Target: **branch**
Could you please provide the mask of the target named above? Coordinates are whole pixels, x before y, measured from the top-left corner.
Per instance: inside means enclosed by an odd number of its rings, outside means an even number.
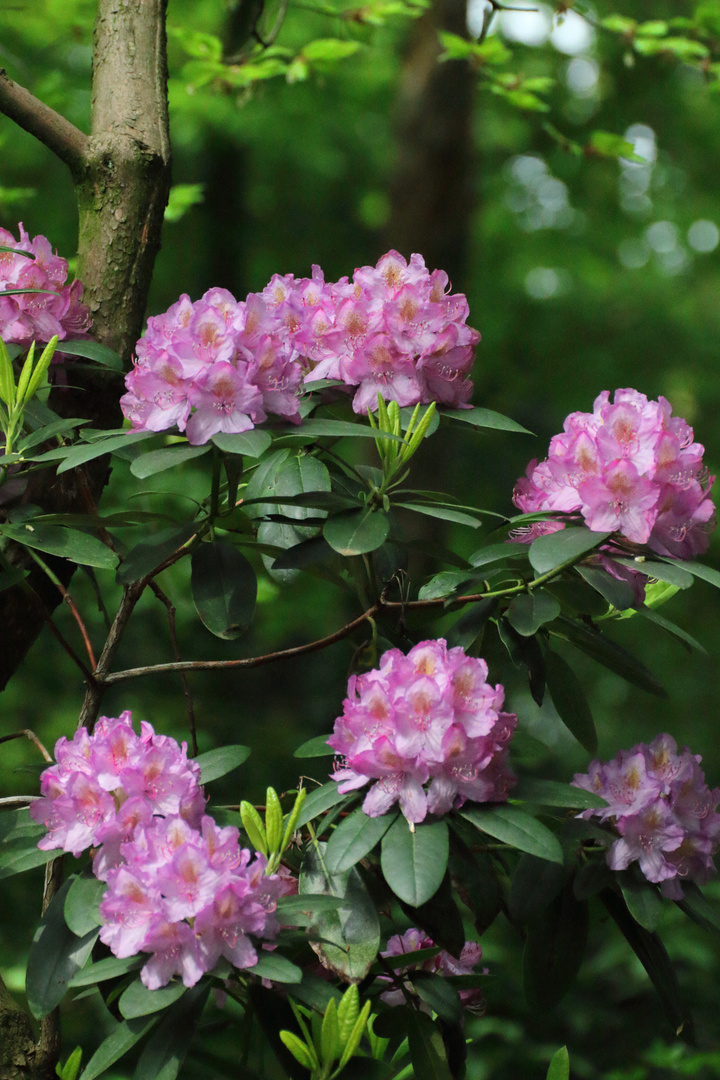
[[[4,69],[0,69],[0,111],[26,131],[34,136],[58,156],[70,169],[73,175],[78,175],[82,168],[89,142],[88,137],[60,114],[42,102],[23,87],[16,83],[9,77]]]

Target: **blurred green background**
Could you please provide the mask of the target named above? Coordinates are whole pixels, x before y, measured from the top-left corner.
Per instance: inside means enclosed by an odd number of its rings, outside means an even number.
[[[508,513],[513,483],[573,410],[589,411],[598,392],[630,385],[653,397],[663,394],[694,427],[712,473],[719,467],[720,342],[720,97],[695,69],[660,56],[636,59],[617,36],[603,34],[571,11],[560,22],[549,9],[504,16],[503,32],[524,72],[559,79],[550,99],[552,124],[583,145],[593,128],[625,134],[645,163],[568,154],[542,128],[543,115],[522,113],[478,87],[474,72],[456,63],[433,65],[433,21],[398,18],[376,29],[353,17],[331,19],[292,1],[278,43],[297,50],[315,36],[361,41],[357,54],[302,81],[267,80],[246,91],[192,86],[177,35],[170,34],[170,91],[175,193],[155,274],[148,314],[162,312],[184,291],[194,299],[216,284],[240,297],[261,290],[274,272],[306,276],[317,262],[331,281],[397,247],[407,257],[415,250],[450,273],[454,290],[468,294],[472,324],[483,333],[474,372],[476,404],[507,413],[538,436],[441,432],[425,446],[414,477],[417,487],[444,487],[479,506]],[[521,986],[521,944],[500,919],[482,941],[488,967],[487,1016],[470,1021],[469,1034],[479,1040],[468,1074],[471,1080],[540,1079],[554,1048],[567,1042],[574,1076],[596,1080],[720,1076],[718,946],[669,908],[663,934],[697,1018],[698,1051],[675,1045],[645,976],[616,933],[597,917],[578,987],[554,1012],[538,1017],[524,1007]],[[293,786],[299,771],[291,751],[306,738],[328,731],[341,707],[354,642],[342,642],[324,652],[247,672],[191,676],[202,750],[226,742],[245,742],[254,750],[248,765],[217,786],[216,801],[262,800],[265,785]],[[720,596],[701,582],[672,600],[666,613],[703,642],[709,655],[689,654],[655,628],[629,620],[613,633],[665,680],[668,700],[652,699],[580,655],[571,659],[596,714],[602,758],[665,730],[703,756],[710,786],[720,781],[716,710]],[[0,63],[16,79],[86,130],[90,106],[92,0],[13,0],[0,15]],[[286,647],[332,631],[358,612],[344,595],[315,577],[283,588],[264,577],[256,626],[240,643],[217,642],[193,617],[186,570],[164,575],[176,609],[183,658],[232,657]],[[76,213],[70,177],[48,151],[0,116],[0,226],[44,234],[68,258],[76,247]],[[29,727],[48,745],[74,728],[83,690],[76,672],[50,635],[43,634],[2,698],[2,734]],[[518,674],[508,682],[509,705],[521,718],[515,763],[560,779],[587,768],[587,756],[559,724],[550,704],[537,709]],[[22,966],[39,906],[39,874],[4,881],[0,894],[0,968],[12,989],[22,990]],[[177,678],[138,679],[107,695],[103,710],[111,716],[126,708],[180,738],[187,738],[184,699]],[[171,658],[163,608],[144,600],[118,659],[119,668]],[[228,37],[231,14],[221,0],[170,0],[169,25]],[[36,791],[38,754],[20,739],[0,746],[1,795]],[[93,1045],[99,1014],[89,999],[66,1010],[66,1045]],[[114,472],[103,506],[151,504],[121,464]],[[88,580],[78,573],[72,588],[99,649],[103,625]],[[689,5],[626,0],[622,12],[641,20],[692,11]],[[216,1038],[212,1057],[190,1059],[186,1076],[209,1076],[219,1060],[232,1061],[232,1041]],[[446,0],[434,16],[462,33],[465,6]],[[444,537],[464,555],[479,547],[479,536],[458,528]],[[207,476],[187,471],[182,498],[205,493]],[[68,610],[57,617],[68,638],[80,645]],[[109,609],[118,594],[108,574],[100,574]],[[468,16],[477,30],[483,4],[474,0]],[[155,479],[155,490],[170,489],[177,473]],[[165,506],[182,511],[182,502],[169,492]],[[719,563],[716,542],[707,561]],[[310,775],[325,779],[316,761]]]

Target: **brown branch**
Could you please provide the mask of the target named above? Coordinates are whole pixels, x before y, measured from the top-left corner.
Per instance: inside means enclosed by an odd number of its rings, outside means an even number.
[[[85,726],[91,732],[97,716],[107,678],[106,673],[119,646],[127,624],[147,582],[144,579],[125,588],[121,603],[108,635],[95,671],[87,687],[78,722],[79,727]]]
[[[150,586],[154,594],[166,608],[173,654],[177,662],[181,661],[176,629],[176,609],[170,600],[156,582],[152,581]],[[191,748],[192,756],[196,758],[198,751],[196,725],[196,719],[193,699],[185,673],[181,671],[179,675],[186,703],[189,730],[191,738]]]
[[[17,732],[0,737],[0,744],[9,741],[19,738],[26,738],[34,744],[48,763],[52,763],[53,759],[43,744],[31,729],[24,729]]]
[[[38,99],[23,87],[12,80],[4,69],[0,69],[0,111],[26,131],[38,139],[53,152],[69,167],[73,175],[78,175],[82,169],[90,138],[61,115]]]

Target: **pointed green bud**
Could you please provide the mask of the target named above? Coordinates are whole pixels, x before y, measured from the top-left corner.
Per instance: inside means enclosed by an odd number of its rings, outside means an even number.
[[[45,348],[33,372],[28,385],[24,400],[30,400],[40,388],[44,381],[48,371],[58,343],[58,337],[54,336]]]
[[[350,1036],[359,1015],[359,993],[356,984],[351,984],[345,992],[338,1006],[337,1012],[338,1016],[338,1029],[341,1048],[345,1046]]]
[[[345,1044],[336,1074],[340,1072],[354,1055],[359,1045],[366,1027],[371,1007],[370,1002],[366,1001],[361,1011]]]
[[[339,1040],[338,1019],[337,1005],[335,999],[331,998],[326,1008],[322,1024],[320,1043],[320,1056],[324,1067],[329,1068],[341,1052],[342,1047]]]
[[[391,425],[389,429],[394,435],[401,436],[401,417],[399,405],[396,400],[391,400],[387,407],[387,412],[389,424]]]
[[[299,817],[307,795],[307,788],[300,788],[296,797],[292,810],[285,820],[285,825],[281,849],[281,853],[287,848],[291,841],[294,834]]]
[[[283,815],[279,797],[272,787],[268,787],[266,794],[265,827],[269,854],[272,855],[280,852],[283,835]]]
[[[253,805],[246,801],[240,803],[240,814],[243,827],[250,841],[255,849],[267,857],[268,854],[268,846],[265,828],[261,817]]]
[[[9,407],[12,408],[15,402],[15,380],[12,362],[4,341],[0,337],[0,400]]]
[[[26,358],[22,368],[18,382],[16,400],[19,405],[23,402],[32,372],[34,359],[35,346],[35,342],[32,342]]]
[[[419,447],[427,432],[436,410],[436,403],[432,402],[422,416],[407,445],[403,450],[403,462],[409,461]]]
[[[316,1055],[312,1053],[306,1044],[295,1034],[286,1030],[281,1030],[279,1034],[281,1040],[286,1047],[297,1061],[306,1069],[310,1071],[317,1067]]]

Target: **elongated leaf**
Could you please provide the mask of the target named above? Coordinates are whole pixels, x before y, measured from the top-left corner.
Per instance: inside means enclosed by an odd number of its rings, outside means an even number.
[[[412,977],[413,986],[419,997],[428,1004],[441,1019],[449,1023],[459,1024],[462,1020],[463,1014],[463,1009],[457,990],[444,976],[423,972],[419,972]]]
[[[643,606],[637,609],[637,614],[665,630],[670,634],[677,639],[686,647],[687,651],[696,650],[707,656],[707,651],[702,644],[685,630],[663,616],[655,610],[645,606]]]
[[[620,564],[675,586],[681,590],[690,587],[693,582],[693,575],[682,565],[649,560],[643,557],[639,558],[631,558],[617,557],[613,560]]]
[[[597,547],[612,534],[608,532],[594,532],[584,527],[567,527],[561,531],[541,536],[530,545],[529,560],[537,575],[545,574]]]
[[[116,978],[139,968],[144,964],[146,956],[133,956],[125,959],[110,957],[97,962],[86,967],[73,976],[68,985],[72,989],[95,985],[101,982]]]
[[[510,418],[492,410],[476,407],[468,410],[442,410],[439,416],[464,422],[481,429],[499,430],[529,434],[533,434],[515,421]]]
[[[607,801],[597,794],[560,782],[538,778],[522,777],[517,786],[510,792],[512,801],[530,802],[548,806],[573,808],[580,810],[590,808],[599,808],[607,805]]]
[[[570,1065],[567,1047],[563,1046],[552,1057],[547,1073],[546,1080],[570,1080]]]
[[[29,807],[23,807],[19,809],[6,811],[0,813],[0,852],[5,844],[25,844],[29,850],[34,848],[38,840],[47,833],[47,829],[41,824],[37,823],[30,818]]]
[[[333,437],[355,437],[378,438],[378,432],[366,423],[344,421],[322,418],[315,418],[305,421],[299,426],[282,434],[286,436],[294,436],[312,438],[328,436]],[[394,441],[404,442],[403,437],[384,432],[382,437]]]
[[[438,519],[468,526],[475,529],[479,528],[482,524],[481,520],[468,514],[450,507],[442,507],[427,503],[396,502],[394,505],[411,511]]]
[[[684,898],[680,901],[676,901],[677,906],[693,921],[707,931],[717,935],[720,934],[720,905],[706,896],[693,882],[683,884]]]
[[[635,602],[635,595],[633,589],[628,583],[615,578],[605,570],[598,567],[578,566],[575,571],[614,607],[620,611],[633,607]]]
[[[321,735],[304,742],[292,755],[296,758],[311,758],[333,756],[336,752],[326,743],[329,736]]]
[[[244,633],[252,621],[257,595],[257,582],[255,572],[249,560],[226,539],[200,543],[191,554],[191,590],[196,610],[205,627],[216,636],[224,640],[234,640]]]
[[[582,746],[593,756],[597,751],[597,735],[592,714],[583,690],[575,674],[563,658],[548,649],[545,654],[545,666],[546,684],[559,717]]]
[[[465,835],[473,844],[473,829],[454,815],[451,819],[450,853],[449,868],[459,897],[471,911],[477,932],[481,935],[494,921],[500,910],[500,893],[492,860],[483,852],[474,852],[469,845],[465,843]]]
[[[182,997],[171,1006],[144,1048],[136,1068],[133,1080],[174,1080],[189,1050],[210,989],[209,982],[203,981],[185,992]]]
[[[619,645],[596,630],[579,622],[562,617],[555,625],[552,632],[561,632],[562,636],[595,660],[627,681],[650,693],[660,697],[667,697],[667,693],[649,669]]]
[[[58,346],[58,352],[90,359],[103,366],[112,370],[123,371],[123,365],[121,357],[108,347],[97,342],[83,339],[79,340],[70,340],[64,339]]]
[[[699,578],[719,588],[720,588],[720,571],[712,567],[693,561],[683,561],[682,565],[682,569],[694,576]],[[667,560],[670,565],[674,565],[674,561]]]
[[[404,816],[399,816],[383,838],[381,852],[381,868],[386,882],[399,898],[416,908],[425,903],[435,894],[444,878],[449,856],[449,841],[447,824],[443,821],[418,825],[412,832]]]
[[[466,936],[462,916],[455,899],[450,873],[447,871],[440,886],[430,900],[420,906],[412,906],[400,901],[401,906],[413,926],[421,928],[433,942],[457,958],[461,953],[466,941]]]
[[[376,908],[356,868],[341,874],[330,875],[324,865],[324,844],[310,848],[302,868],[299,887],[301,892],[340,897],[346,902],[340,910],[319,912],[310,932],[317,940],[311,940],[312,947],[326,967],[337,973],[344,981],[358,983],[367,975],[377,955],[380,944],[380,927]]]
[[[540,917],[559,893],[567,879],[567,872],[563,866],[525,853],[520,859],[514,873],[508,899],[508,907],[513,918],[518,922],[525,925]]]
[[[60,435],[66,434],[89,422],[83,419],[75,418],[73,419],[62,419],[41,427],[37,430],[23,437],[18,443],[18,449],[25,454],[31,449]]]
[[[308,916],[311,920],[314,912],[331,911],[337,911],[343,907],[344,899],[335,897],[320,895],[297,894],[287,897],[283,897],[277,902],[276,915],[282,925],[296,925],[293,920]],[[309,925],[307,918],[303,925]]]
[[[525,544],[507,542],[507,543],[490,544],[476,551],[469,559],[470,564],[475,567],[481,567],[512,558],[527,557],[529,552],[529,546]]]
[[[364,508],[333,516],[327,520],[323,528],[323,534],[327,542],[334,550],[347,557],[371,552],[382,546],[389,534],[389,518],[381,511],[375,511],[368,508]]]
[[[62,459],[57,471],[61,473],[68,471],[96,458],[119,449],[123,449],[153,437],[155,433],[146,431],[132,432],[128,431],[121,435],[96,440],[90,443],[60,450],[55,450],[33,459],[37,461],[57,459]]]
[[[206,454],[210,449],[208,445],[194,446],[180,444],[145,453],[135,458],[130,465],[130,472],[138,478],[143,479],[182,464]]]
[[[457,812],[483,832],[510,846],[543,859],[562,864],[563,860],[562,846],[555,835],[545,826],[527,813],[511,805],[482,808],[478,807],[471,807],[467,805]]]
[[[408,1020],[408,1042],[415,1080],[452,1080],[442,1035],[437,1025],[424,1012],[410,1010]]]
[[[420,588],[418,595],[419,599],[434,599],[450,595],[468,582],[468,573],[463,571],[442,571],[431,578],[425,585]]]
[[[522,594],[515,597],[507,611],[506,617],[517,632],[525,637],[532,637],[542,625],[552,621],[560,614],[561,608],[559,601],[549,593],[543,590]]]
[[[69,928],[76,936],[81,937],[103,924],[98,907],[107,887],[107,883],[99,880],[89,873],[77,876],[73,881],[65,899],[64,910],[64,917]]]
[[[359,808],[338,825],[328,842],[324,857],[327,870],[332,874],[348,870],[375,848],[387,831],[397,818],[397,814],[390,813],[374,818],[368,816]]]
[[[280,554],[273,560],[272,571],[303,569],[337,558],[335,554],[323,536],[317,536],[296,544]]]
[[[217,447],[227,453],[238,454],[258,459],[268,448],[272,441],[271,435],[265,430],[256,428],[249,431],[240,433],[216,433],[211,440]]]
[[[589,922],[587,901],[577,901],[573,893],[572,884],[568,883],[539,919],[530,925],[527,935],[523,959],[523,979],[526,997],[532,1008],[545,1010],[554,1007],[571,988],[581,964],[587,941]]]
[[[192,537],[197,529],[193,522],[187,522],[180,528],[174,527],[162,530],[142,541],[132,548],[123,559],[117,573],[118,581],[122,584],[129,584],[142,578],[160,565]]]
[[[97,938],[97,930],[78,938],[66,924],[64,914],[65,901],[73,879],[68,879],[57,892],[44,915],[33,940],[27,967],[26,988],[28,1004],[34,1016],[40,1018],[50,1013],[65,995],[70,979],[83,967]]]
[[[646,930],[651,932],[655,931],[662,916],[664,908],[662,899],[656,887],[644,879],[640,880],[640,876],[627,871],[617,875],[617,881],[630,914],[637,923]]]
[[[335,805],[351,798],[351,794],[338,792],[339,785],[332,781],[320,787],[310,791],[303,806],[297,824],[298,829],[320,815]]]
[[[179,999],[186,992],[186,988],[181,981],[173,981],[157,990],[150,990],[138,978],[127,987],[120,997],[118,1004],[119,1011],[125,1019],[132,1019],[161,1011]]]
[[[260,951],[258,963],[247,971],[264,979],[285,984],[296,984],[302,980],[303,973],[301,969],[280,954]]]
[[[0,845],[0,880],[45,864],[58,856],[58,851],[43,851],[37,848],[36,841],[29,845],[17,845],[10,843]]]
[[[227,774],[245,762],[251,753],[251,749],[245,745],[236,744],[225,746],[211,750],[199,755],[196,759],[201,768],[201,783],[205,785]]]
[[[117,562],[117,555],[97,538],[76,530],[58,526],[28,523],[24,525],[5,524],[1,527],[2,534],[18,543],[42,552],[67,558],[74,562],[100,568],[113,568]]]
[[[90,1059],[82,1073],[80,1080],[94,1080],[101,1075],[114,1064],[146,1034],[158,1021],[157,1013],[132,1020],[122,1021],[104,1041]]]

